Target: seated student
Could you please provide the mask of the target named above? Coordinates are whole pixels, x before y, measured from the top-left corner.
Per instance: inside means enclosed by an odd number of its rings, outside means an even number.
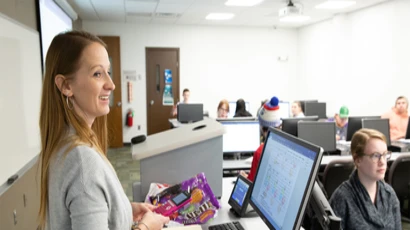
[[[272,97],[270,101],[266,102],[258,114],[258,118],[260,126],[262,130],[264,138],[266,138],[268,131],[268,127],[272,127],[279,128],[282,122],[280,118],[279,105],[279,101],[277,97]],[[249,175],[243,171],[240,172],[240,174],[246,177],[253,182],[261,156],[264,145],[263,142],[254,153],[251,167]]]
[[[238,101],[237,99],[236,105],[236,109],[234,117],[252,117],[252,114],[247,111],[246,109],[246,105],[244,100],[243,99],[239,99]]]
[[[329,201],[332,208],[336,215],[342,219],[341,225],[342,229],[402,229],[401,222],[400,204],[395,192],[392,187],[383,181],[385,174],[388,160],[391,156],[391,152],[387,151],[386,137],[378,131],[371,129],[361,129],[353,135],[351,143],[351,152],[356,168],[351,175],[349,180],[342,183],[335,191]]]
[[[294,102],[293,102],[291,107],[292,115],[293,117],[298,118],[305,117],[304,112],[302,110],[302,106],[300,101],[296,101]]]
[[[229,102],[225,99],[224,99],[220,101],[217,109],[217,118],[228,118],[229,110]]]
[[[346,140],[347,130],[348,122],[349,110],[346,106],[342,106],[340,109],[338,115],[337,112],[334,116],[334,118],[330,118],[326,121],[332,122],[335,122],[336,126],[336,140]]]
[[[180,103],[187,104],[189,103],[190,91],[189,89],[185,88],[183,91],[182,97],[183,95],[183,100],[182,102],[178,102],[177,104],[173,106],[172,111],[172,116],[176,116],[177,114],[177,105]]]
[[[387,118],[389,119],[390,131],[390,136],[391,140],[398,140],[402,138],[405,138],[408,122],[408,102],[407,98],[403,96],[399,96],[396,100],[395,106],[392,109],[381,116],[383,118]]]

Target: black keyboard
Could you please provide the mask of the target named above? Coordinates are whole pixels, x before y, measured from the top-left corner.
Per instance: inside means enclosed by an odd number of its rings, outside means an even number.
[[[208,230],[244,230],[243,226],[237,221],[232,222],[226,223],[215,225],[209,226]]]

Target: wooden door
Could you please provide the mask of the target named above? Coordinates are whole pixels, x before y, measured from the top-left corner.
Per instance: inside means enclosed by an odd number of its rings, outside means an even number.
[[[107,118],[108,128],[108,133],[109,147],[115,148],[123,146],[123,133],[122,110],[121,87],[121,75],[120,52],[120,38],[117,36],[99,36],[107,45],[107,49],[111,65],[111,77],[115,85],[115,89],[110,95],[110,111]]]
[[[171,113],[173,105],[164,105],[164,100],[163,96],[165,88],[165,85],[172,85],[172,94],[175,105],[179,100],[179,48],[146,48],[146,70],[147,82],[146,86],[147,98],[147,134],[149,135],[164,131],[170,128],[170,124],[168,120],[172,118]],[[165,84],[165,71],[171,72],[172,76],[172,83]]]

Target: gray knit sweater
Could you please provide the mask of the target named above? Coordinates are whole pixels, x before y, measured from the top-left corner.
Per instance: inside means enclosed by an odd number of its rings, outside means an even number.
[[[373,204],[367,191],[360,181],[357,174],[357,170],[355,170],[350,177],[350,179],[342,183],[335,191],[329,201],[332,208],[336,215],[342,219],[342,225],[343,229],[358,229],[362,230],[373,229],[383,229],[387,230],[394,229],[402,229],[400,207],[398,199],[392,187],[383,181],[377,181],[377,191],[375,204]]]
[[[49,178],[49,190],[48,199],[49,203],[47,217],[47,230],[78,230],[82,229],[87,230],[127,230],[131,229],[132,221],[132,211],[130,202],[126,196],[115,172],[111,166],[92,148],[85,146],[78,146],[69,152],[65,159],[61,158],[64,154],[60,151],[50,165]]]

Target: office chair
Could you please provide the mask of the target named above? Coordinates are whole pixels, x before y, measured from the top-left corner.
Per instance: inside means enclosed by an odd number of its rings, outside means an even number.
[[[327,164],[323,174],[323,185],[328,197],[329,198],[330,198],[332,194],[337,188],[340,185],[345,181],[348,180],[354,168],[354,163],[352,158],[343,158],[341,159],[336,159],[331,161]]]
[[[409,206],[410,198],[410,153],[403,153],[394,161],[389,170],[388,182],[393,188],[400,202],[402,217],[402,221],[410,222],[410,210]]]

